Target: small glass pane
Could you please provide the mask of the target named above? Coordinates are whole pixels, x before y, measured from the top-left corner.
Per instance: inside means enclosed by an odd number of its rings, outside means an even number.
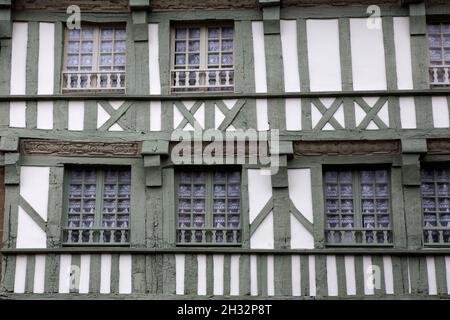
[[[450,24],[446,23],[445,23],[441,25],[442,31],[444,33],[450,33]]]
[[[128,200],[119,200],[118,203],[118,212],[121,213],[129,213],[130,203],[130,201]]]
[[[213,209],[214,212],[218,212],[220,213],[225,212],[226,208],[225,207],[225,200],[214,200]]]
[[[191,197],[191,185],[180,184],[179,186],[178,195],[181,197]]]
[[[352,175],[351,171],[343,171],[339,173],[339,179],[340,183],[351,183],[352,181]]]
[[[121,54],[116,54],[114,58],[114,64],[117,65],[125,65],[126,61],[125,55]]]
[[[101,55],[100,62],[101,65],[111,65],[113,64],[112,55]]]
[[[351,197],[353,196],[353,192],[352,185],[350,184],[342,184],[344,185],[340,185],[340,193],[341,197]]]
[[[81,30],[77,29],[72,29],[74,30],[69,30],[68,34],[69,40],[79,40],[80,38]]]
[[[377,184],[376,187],[376,196],[379,197],[388,197],[388,185],[386,184]]]
[[[233,172],[228,174],[228,182],[231,183],[239,183],[240,181],[240,172]]]
[[[103,211],[108,213],[112,213],[117,211],[117,207],[116,202],[115,200],[104,200],[104,207]]]
[[[194,188],[194,197],[205,197],[206,193],[206,190],[205,185],[195,185]]]
[[[118,40],[125,40],[126,38],[126,30],[124,29],[116,29],[115,34],[115,39]]]
[[[374,195],[374,189],[372,184],[363,184],[361,187],[361,192],[363,197],[373,197]]]
[[[449,190],[449,184],[447,183],[438,183],[437,185],[437,189],[438,195],[443,196],[445,196],[450,195]]]
[[[214,65],[218,65],[219,63],[219,55],[217,54],[208,54],[208,64]]]
[[[79,64],[79,59],[78,55],[68,55],[67,58],[67,65],[70,66],[78,66]]]
[[[108,170],[107,172],[106,170],[105,181],[108,183],[117,183],[118,173],[117,171]]]
[[[434,173],[433,170],[426,169],[422,169],[421,172],[421,176],[422,180],[427,181],[433,181],[434,177]]]
[[[224,197],[226,196],[226,192],[225,185],[215,185],[214,188],[214,197]]]
[[[431,49],[429,50],[430,60],[432,62],[442,62],[442,51],[439,49]]]
[[[107,198],[115,198],[117,193],[117,186],[115,185],[106,184],[104,190],[104,197]]]
[[[83,172],[81,171],[73,171],[72,170],[70,179],[71,183],[81,183],[82,181],[83,176]]]
[[[220,29],[218,28],[209,28],[208,31],[208,38],[219,38],[220,33]]]
[[[240,227],[240,216],[238,215],[230,215],[226,218],[228,219],[228,223],[227,227],[232,228],[236,228]]]
[[[175,64],[178,65],[185,65],[186,63],[186,58],[185,54],[176,54],[175,57]]]
[[[77,198],[81,197],[82,190],[81,185],[70,185],[69,189],[69,197],[72,198]]]
[[[217,183],[226,183],[226,173],[222,172],[215,172],[214,177],[214,182]]]
[[[390,220],[389,215],[379,215],[377,218],[378,227],[383,228],[389,228],[390,226]]]
[[[337,185],[327,184],[326,187],[326,197],[337,197],[338,195],[338,187]]]
[[[175,44],[175,52],[185,52],[186,50],[186,42],[184,41],[176,41]]]
[[[450,210],[450,199],[448,198],[440,198],[438,201],[438,205],[439,211],[444,212],[449,212]]]
[[[441,214],[439,220],[441,226],[444,227],[450,227],[450,214],[446,213],[445,214]]]
[[[122,170],[124,171],[119,171],[118,174],[119,183],[122,184],[127,184],[131,183],[131,171],[129,170]]]
[[[189,199],[181,199],[179,200],[178,211],[181,212],[191,212],[191,200]]]
[[[229,54],[223,54],[222,57],[222,64],[230,65],[233,64],[233,55]]]
[[[428,24],[427,28],[429,33],[440,33],[441,31],[440,24]]]
[[[354,225],[354,216],[352,215],[343,215],[342,218],[342,227],[348,228],[352,228]]]
[[[219,41],[217,40],[212,40],[208,41],[208,51],[212,51],[214,52],[219,51],[220,46],[219,45]]]
[[[449,182],[449,174],[448,170],[444,169],[437,169],[436,172],[436,180],[442,182]]]
[[[127,215],[121,215],[117,217],[117,227],[122,228],[128,228],[129,216]]]
[[[205,225],[205,216],[203,215],[194,215],[194,226],[197,227],[204,227]]]
[[[96,185],[85,185],[84,190],[84,197],[87,198],[95,198],[96,194]]]
[[[102,223],[103,227],[107,228],[111,228],[115,227],[115,215],[103,215],[103,219]]]
[[[228,210],[226,211],[236,213],[240,211],[240,200],[238,199],[229,199],[228,202]]]
[[[326,182],[337,183],[338,173],[336,172],[326,172],[325,175],[325,180]]]
[[[326,211],[329,212],[337,212],[338,210],[338,201],[336,200],[327,200],[326,203]]]
[[[82,220],[82,226],[85,227],[89,227],[87,228],[93,227],[94,223],[94,215],[83,215]]]
[[[79,213],[81,210],[81,201],[77,200],[70,200],[69,203],[69,213]]]
[[[79,42],[69,42],[68,47],[68,52],[71,53],[75,53],[79,52]]]
[[[422,183],[421,188],[422,195],[431,196],[435,194],[435,188],[434,184],[430,183]]]
[[[370,212],[374,212],[375,210],[375,205],[373,200],[362,200],[362,211],[366,213]]]
[[[182,172],[180,174],[180,180],[182,183],[186,183],[190,184],[191,182],[192,175],[190,173]]]
[[[432,47],[440,47],[441,45],[441,36],[439,35],[430,35],[429,38],[429,46]]]
[[[108,40],[113,39],[114,31],[113,29],[102,29],[101,32],[101,39],[104,40]]]
[[[196,212],[205,212],[205,200],[197,199],[195,201],[194,199],[193,211]]]
[[[437,225],[437,221],[436,216],[435,214],[425,214],[424,217],[424,225],[425,227],[429,227],[436,226]]]
[[[385,199],[379,200],[379,198],[376,202],[377,210],[377,212],[388,212],[389,210],[389,205],[388,200],[383,200]]]
[[[200,58],[199,54],[189,54],[188,57],[188,63],[191,65],[198,65],[200,62]]]
[[[198,183],[201,184],[205,183],[206,176],[205,173],[201,172],[195,172],[193,175],[193,179],[194,183]]]
[[[101,47],[100,49],[102,53],[111,53],[113,50],[113,45],[112,41],[104,41],[101,43]]]
[[[238,184],[232,184],[228,185],[228,196],[231,197],[239,197],[240,195],[240,185]]]
[[[326,220],[328,229],[329,228],[334,228],[339,227],[339,216],[337,215],[327,215]]]
[[[71,228],[80,227],[80,216],[78,215],[69,215],[68,218],[68,227]]]
[[[82,30],[82,38],[85,39],[93,39],[94,31],[92,28],[86,28]]]
[[[120,185],[119,187],[119,191],[118,196],[122,198],[129,198],[130,196],[130,192],[131,186],[129,185]]]
[[[361,171],[361,181],[364,183],[373,183],[374,181],[374,172],[372,171]]]
[[[89,66],[92,65],[92,56],[90,55],[82,55],[81,60],[81,65],[85,66]]]
[[[176,29],[175,35],[176,39],[186,39],[186,29]]]
[[[196,52],[200,50],[200,41],[198,40],[194,41],[189,41],[189,51],[192,52]]]
[[[195,39],[200,38],[200,29],[198,28],[193,28],[189,29],[189,38],[191,39]]]
[[[436,203],[434,198],[424,198],[422,201],[422,205],[423,209],[425,212],[436,211]]]
[[[222,43],[222,51],[233,51],[233,40],[223,40]]]
[[[224,228],[225,226],[225,216],[223,215],[214,215],[213,221],[214,227],[215,228]]]
[[[345,200],[341,200],[341,212],[353,212],[353,200],[349,199],[343,199]]]
[[[223,27],[222,30],[222,38],[232,38],[233,36],[233,28],[229,27]]]
[[[83,212],[88,213],[94,213],[95,211],[95,200],[91,200],[87,201],[84,201],[83,206]]]
[[[446,63],[450,62],[450,51],[449,49],[445,49],[444,52],[444,59]]]
[[[374,228],[375,226],[375,219],[373,215],[364,215],[363,218],[363,227],[366,228]]]
[[[450,35],[445,35],[443,38],[443,45],[446,47],[450,47]]]
[[[179,215],[178,220],[178,226],[182,228],[189,227],[191,226],[191,220],[190,215]]]

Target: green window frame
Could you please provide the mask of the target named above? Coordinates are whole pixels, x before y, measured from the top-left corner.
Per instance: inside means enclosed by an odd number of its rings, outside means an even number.
[[[429,57],[429,78],[431,87],[435,87],[450,86],[450,22],[442,22],[440,23],[430,23],[427,25],[428,35]]]
[[[241,170],[223,169],[207,170],[184,169],[176,171],[176,197],[175,201],[176,215],[176,245],[231,246],[237,246],[241,244],[242,230],[242,217],[241,213],[242,203],[242,187]]]
[[[88,167],[73,167],[66,170],[65,201],[65,218],[63,232],[63,244],[68,245],[129,245],[130,231],[131,199],[131,169],[127,167],[110,167],[106,168]]]
[[[393,241],[392,224],[391,191],[390,170],[384,167],[377,168],[325,168],[324,173],[324,188],[325,232],[327,246],[392,246]]]
[[[436,165],[424,164],[421,169],[421,193],[423,232],[423,242],[425,246],[450,246],[450,165]]]

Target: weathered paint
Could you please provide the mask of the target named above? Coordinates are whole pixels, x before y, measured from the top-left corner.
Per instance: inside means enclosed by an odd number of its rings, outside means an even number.
[[[26,278],[27,260],[27,256],[25,255],[18,255],[16,258],[15,274],[14,285],[14,292],[17,293],[25,293]]]
[[[176,256],[175,254],[176,270],[176,294],[181,295],[185,294],[185,287],[184,289],[185,281],[184,279],[185,275],[185,255],[181,254],[177,254]]]
[[[42,254],[40,254],[35,256],[35,265],[34,274],[33,293],[41,294],[44,293],[45,289],[45,272],[46,256]]]
[[[81,294],[85,294],[89,293],[90,273],[90,269],[91,255],[87,254],[85,254],[80,256],[80,272],[79,277],[80,275],[79,286],[79,293]]]
[[[337,271],[336,260],[336,256],[328,255],[326,259],[327,273],[327,279],[328,295],[331,296],[338,296],[338,281],[337,277],[338,277]]]
[[[105,294],[107,294],[111,292],[111,258],[112,258],[110,254],[103,254],[101,255],[100,284],[100,293]]]
[[[255,92],[260,93],[267,92],[266,64],[265,58],[264,35],[264,29],[262,21],[253,21],[252,24],[253,46],[254,60],[255,86]]]
[[[71,284],[71,263],[72,255],[68,254],[64,254],[60,256],[59,283],[59,288],[58,292],[61,293],[68,293],[70,292]]]
[[[122,294],[130,294],[132,291],[132,280],[131,276],[132,268],[132,264],[131,255],[125,254],[124,255],[120,255],[119,262],[119,293]],[[116,275],[111,275],[114,276]]]
[[[213,269],[214,275],[213,294],[216,295],[223,295],[224,293],[224,255],[213,255]]]
[[[428,294],[431,295],[436,295],[437,293],[436,273],[435,262],[435,258],[432,256],[430,256],[426,258],[427,271],[428,289]]]

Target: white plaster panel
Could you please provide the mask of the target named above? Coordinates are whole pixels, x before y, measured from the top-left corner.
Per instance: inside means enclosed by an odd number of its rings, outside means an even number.
[[[162,127],[161,106],[161,101],[151,101],[150,104],[150,131],[161,131]]]
[[[14,22],[13,25],[12,36],[11,67],[10,90],[11,95],[24,95],[26,92],[26,66],[27,54],[28,32],[28,23],[20,22]]]
[[[368,285],[369,283],[369,279],[370,273],[368,273],[370,266],[372,266],[372,260],[371,256],[363,256],[363,265],[364,285],[364,293],[367,295],[373,295],[374,293],[374,289]]]
[[[197,257],[198,271],[198,278],[197,291],[198,295],[206,295],[207,291],[207,287],[206,268],[206,255],[198,255]]]
[[[232,255],[230,261],[230,294],[231,296],[235,296],[239,295],[239,274],[240,276],[239,269],[239,265],[240,255]]]
[[[346,287],[347,291],[347,295],[356,295],[356,287],[355,266],[355,261],[354,256],[345,256],[344,259],[345,267]]]
[[[26,280],[27,262],[27,256],[25,255],[17,255],[16,258],[15,272],[14,285],[14,293],[24,293],[25,291]]]
[[[397,82],[398,89],[402,90],[413,89],[412,65],[411,50],[410,22],[409,17],[394,17],[393,20],[395,50]]]
[[[280,20],[280,28],[283,60],[284,80],[285,92],[300,92],[300,79],[298,63],[297,35],[297,25],[296,20]]]
[[[311,169],[289,169],[288,172],[289,196],[295,206],[303,215],[307,220],[313,223],[313,215],[312,196],[311,173]]]
[[[437,295],[437,286],[436,277],[435,260],[433,256],[427,256],[426,259],[427,268],[428,288],[428,294],[431,295]]]
[[[53,102],[51,101],[38,101],[37,104],[37,129],[44,129],[49,130],[53,129]]]
[[[251,255],[250,258],[250,292],[252,296],[257,296],[258,294],[258,275],[257,260],[257,256],[255,255]]]
[[[271,176],[263,174],[263,170],[257,169],[247,169],[248,179],[249,205],[249,219],[251,224],[257,216],[267,203],[272,196],[272,191]]]
[[[270,296],[274,296],[275,294],[274,283],[275,279],[274,272],[274,256],[272,255],[268,255],[267,258],[267,295]]]
[[[394,294],[394,284],[393,271],[392,258],[389,256],[383,256],[383,267],[385,284],[385,288],[386,294]]]
[[[253,249],[273,249],[274,247],[273,212],[270,212],[250,238],[250,247]]]
[[[127,254],[124,254],[119,256],[119,293],[124,294],[130,294],[132,291],[132,275],[131,277],[132,269],[132,260],[131,255]]]
[[[161,94],[160,74],[159,63],[159,25],[155,23],[150,23],[148,31],[149,61],[149,65],[150,89],[149,87],[150,94],[154,94],[156,95]]]
[[[223,295],[224,291],[224,255],[213,255],[213,276],[214,280],[213,287],[213,294],[216,295]]]
[[[34,209],[42,218],[45,221],[47,221],[48,204],[49,186],[49,181],[50,167],[39,167],[23,166],[20,173],[21,179],[20,190],[20,194]]]
[[[9,126],[12,127],[22,128],[26,127],[26,104],[25,102],[17,101],[11,101],[10,104],[10,113]]]
[[[18,211],[18,222],[17,231],[16,248],[20,249],[29,248],[46,248],[47,239],[46,234],[32,218],[19,206]]]
[[[263,93],[267,92],[266,66],[265,56],[264,33],[263,21],[253,21],[252,25],[253,47],[254,59],[255,87],[255,93]]]
[[[267,99],[256,99],[256,108],[257,126],[257,130],[260,131],[266,131],[270,129],[268,118],[268,106]]]
[[[291,232],[291,249],[314,249],[314,238],[312,234],[299,222],[295,216],[291,214],[290,216]]]
[[[184,295],[184,287],[185,267],[185,255],[183,254],[176,254],[175,256],[176,270],[176,294],[179,295]]]
[[[417,126],[416,117],[415,102],[413,97],[400,97],[399,100],[400,110],[400,114],[401,128],[404,129],[416,129]]]
[[[443,96],[434,96],[433,95],[432,100],[433,123],[435,128],[447,128],[450,126],[449,123],[449,109],[448,104],[447,97]]]
[[[88,254],[84,254],[80,255],[80,274],[79,289],[79,293],[81,294],[85,294],[89,293],[90,270],[90,262],[91,256]]]
[[[310,296],[316,296],[316,280],[315,261],[315,256],[313,255],[309,255],[308,257],[309,277],[309,292]]]
[[[71,260],[72,256],[69,254],[62,254],[60,257],[60,262],[59,283],[59,293],[69,293],[70,291],[70,284],[71,280],[70,275],[72,270],[71,269]]]
[[[291,283],[292,289],[292,295],[295,296],[300,296],[301,294],[301,274],[300,269],[301,271],[301,266],[300,262],[301,258],[299,255],[292,255],[291,258],[291,270],[292,278],[291,276],[292,285]],[[306,259],[306,256],[302,256],[305,257]]]
[[[102,254],[101,257],[101,262],[100,283],[100,293],[103,294],[108,294],[110,293],[111,281],[111,266],[112,258],[111,254]]]
[[[336,260],[336,256],[331,255],[327,255],[326,257],[327,277],[328,295],[331,296],[337,296],[338,294],[338,290],[337,271]]]
[[[35,267],[34,274],[33,293],[39,294],[44,293],[45,285],[45,268],[46,256],[42,254],[37,254],[39,255],[35,255]]]
[[[85,111],[84,102],[82,101],[69,101],[68,106],[68,130],[78,131],[82,131],[84,128],[84,109]]]
[[[286,130],[290,130],[294,131],[303,129],[302,128],[302,112],[301,99],[292,98],[286,99],[285,100],[286,124]]]
[[[54,68],[55,36],[55,23],[39,23],[39,42],[38,65],[38,94],[53,94],[54,88]]]

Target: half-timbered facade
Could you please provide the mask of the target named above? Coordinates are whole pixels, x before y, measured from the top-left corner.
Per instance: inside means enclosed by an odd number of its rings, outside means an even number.
[[[281,297],[299,299],[354,298],[448,298],[450,293],[450,5],[443,1],[358,1],[284,0],[200,1],[132,0],[70,1],[0,0],[0,217],[2,229],[1,293],[7,297],[154,298],[230,297],[239,298]],[[175,161],[180,136],[193,138],[198,145],[182,156],[192,156],[192,163]],[[222,156],[207,147],[221,133],[234,143]],[[206,154],[237,159],[241,151],[244,161],[210,161]],[[266,152],[268,157],[250,163],[252,155]],[[241,147],[233,134],[249,135]],[[257,139],[256,150],[250,143]]]

